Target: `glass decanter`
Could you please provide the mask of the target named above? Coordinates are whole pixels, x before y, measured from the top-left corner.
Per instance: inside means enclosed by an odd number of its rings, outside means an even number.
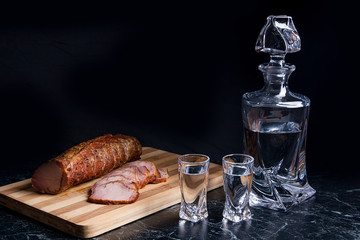
[[[242,100],[242,110],[244,133],[245,152],[255,158],[254,175],[250,200],[250,206],[261,206],[277,210],[288,210],[292,205],[297,204],[313,196],[316,192],[308,183],[306,171],[306,164],[305,149],[310,103],[310,99],[303,95],[291,92],[288,87],[288,79],[291,73],[295,70],[295,66],[285,63],[285,54],[299,51],[301,47],[301,40],[290,16],[269,16],[265,25],[262,29],[256,43],[255,51],[270,53],[270,62],[259,65],[259,69],[263,74],[265,83],[261,90],[244,94]]]

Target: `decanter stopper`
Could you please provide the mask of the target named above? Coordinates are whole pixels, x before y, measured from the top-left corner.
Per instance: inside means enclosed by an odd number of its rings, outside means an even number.
[[[271,58],[270,63],[272,65],[278,65],[283,66],[284,62],[285,55],[288,53],[292,53],[300,51],[301,47],[301,41],[298,33],[296,29],[291,16],[281,15],[275,16],[271,15],[267,17],[267,21],[260,33],[257,40],[255,48],[256,52],[262,52],[269,53]]]

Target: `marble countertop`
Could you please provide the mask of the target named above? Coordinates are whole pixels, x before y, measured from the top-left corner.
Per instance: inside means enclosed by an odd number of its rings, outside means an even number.
[[[101,235],[92,239],[360,239],[360,179],[356,179],[349,176],[336,176],[328,174],[309,175],[309,182],[317,191],[316,195],[310,199],[286,212],[281,212],[260,208],[251,208],[253,215],[252,219],[235,224],[222,218],[222,212],[224,205],[224,195],[223,188],[216,189],[208,193],[208,206],[209,216],[207,220],[195,224],[179,219],[178,215],[179,209],[179,204],[166,209],[154,214]],[[0,239],[78,239],[1,206],[0,211]],[[28,178],[26,175],[8,177],[0,176],[0,186]]]

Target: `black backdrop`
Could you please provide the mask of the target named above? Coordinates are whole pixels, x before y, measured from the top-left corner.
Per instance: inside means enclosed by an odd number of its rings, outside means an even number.
[[[355,6],[337,2],[323,3],[252,1],[251,3],[200,5],[176,5],[102,6],[70,12],[53,7],[49,10],[27,8],[2,15],[0,29],[0,96],[2,123],[2,163],[1,174],[12,174],[33,171],[36,166],[79,142],[107,133],[122,133],[136,136],[146,146],[151,146],[182,154],[190,152],[206,153],[216,162],[220,163],[221,156],[228,153],[242,151],[241,106],[241,97],[243,93],[260,89],[263,83],[262,74],[256,69],[259,64],[268,61],[268,56],[254,51],[255,41],[268,15],[273,14],[291,15],[302,39],[302,52],[287,55],[287,61],[296,65],[297,69],[290,78],[289,85],[292,91],[307,95],[312,100],[307,143],[307,169],[310,174],[318,172],[356,171],[358,110],[356,98],[358,80],[356,64],[357,27],[356,16],[351,13]]]

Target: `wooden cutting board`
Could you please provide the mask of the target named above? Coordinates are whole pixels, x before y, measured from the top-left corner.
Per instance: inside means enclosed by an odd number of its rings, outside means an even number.
[[[180,155],[148,147],[143,147],[143,154],[140,159],[154,162],[159,169],[168,169],[170,177],[167,182],[156,184],[149,184],[140,190],[140,197],[136,202],[131,204],[111,205],[94,204],[87,201],[89,194],[89,190],[98,179],[93,180],[73,187],[62,193],[56,195],[42,194],[35,191],[31,185],[31,179],[28,179],[0,187],[0,204],[27,216],[65,232],[78,237],[86,238],[93,237],[134,221],[161,210],[167,208],[180,202],[181,200],[178,176],[178,167],[177,158]],[[222,176],[222,167],[217,164],[210,163],[209,175],[208,190],[212,190],[223,185]]]

